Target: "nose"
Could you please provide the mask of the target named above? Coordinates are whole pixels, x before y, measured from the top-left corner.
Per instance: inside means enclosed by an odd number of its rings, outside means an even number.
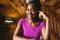
[[[29,9],[29,14],[32,15],[32,11],[30,10]]]

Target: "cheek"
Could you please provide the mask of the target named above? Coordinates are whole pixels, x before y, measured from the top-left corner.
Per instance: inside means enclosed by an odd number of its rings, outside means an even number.
[[[31,16],[27,10],[26,15],[29,19]]]
[[[33,16],[36,12],[34,11],[32,12]]]
[[[36,11],[32,12],[34,18],[36,16],[36,12],[34,12]]]
[[[31,15],[27,15],[27,18],[30,19],[31,19]]]
[[[29,12],[27,11],[26,11],[26,12],[27,17]]]
[[[26,11],[26,15],[28,12],[29,11]]]

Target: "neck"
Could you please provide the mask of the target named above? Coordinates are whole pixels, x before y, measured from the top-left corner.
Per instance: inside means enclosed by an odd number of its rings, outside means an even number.
[[[33,20],[29,20],[27,21],[31,24],[35,24],[38,23],[33,21]]]
[[[37,22],[33,22],[32,20],[28,20],[29,23],[33,26],[37,25],[39,23]]]
[[[32,20],[28,20],[29,23],[33,23],[33,21]]]

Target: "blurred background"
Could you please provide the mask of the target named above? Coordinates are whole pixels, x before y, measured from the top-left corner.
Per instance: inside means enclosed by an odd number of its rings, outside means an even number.
[[[12,39],[13,35],[14,32],[16,27],[17,27],[17,22],[18,24],[19,19],[23,17],[23,18],[27,16],[25,16],[26,10],[26,4],[27,0],[4,0],[0,0],[0,40],[14,40]],[[41,4],[41,9],[49,18],[49,31],[50,29],[49,34],[49,40],[60,40],[60,0],[40,0]],[[28,0],[29,1],[31,0]]]

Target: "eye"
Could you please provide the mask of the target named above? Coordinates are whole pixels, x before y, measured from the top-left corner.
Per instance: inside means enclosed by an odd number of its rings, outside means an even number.
[[[33,11],[36,11],[34,8]]]
[[[36,11],[36,9],[34,8],[31,10]]]

